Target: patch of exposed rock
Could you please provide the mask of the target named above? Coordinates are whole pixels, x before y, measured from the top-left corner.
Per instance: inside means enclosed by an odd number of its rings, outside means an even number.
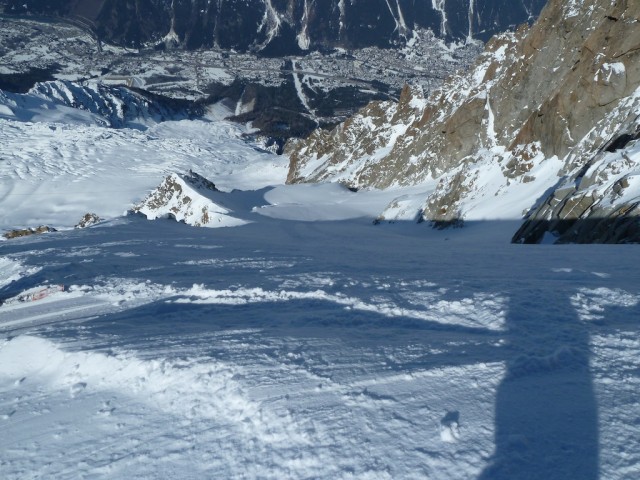
[[[220,204],[220,199],[216,198],[222,195],[212,182],[194,172],[190,171],[186,174],[180,174],[174,173],[166,177],[159,186],[155,189],[138,205],[133,208],[133,212],[143,214],[147,219],[170,218],[189,225],[200,227],[223,227],[243,225],[247,222],[230,215],[231,211]]]
[[[53,232],[57,231],[56,229],[48,226],[44,226],[35,227],[24,229],[17,229],[6,232],[3,237],[7,239],[11,239],[18,238],[26,236],[35,235]]]
[[[356,187],[384,188],[436,181],[437,187],[419,208],[421,219],[444,224],[462,219],[512,218],[526,214],[531,223],[513,239],[519,241],[540,241],[541,220],[564,220],[568,211],[583,218],[635,217],[634,198],[619,175],[634,177],[640,154],[628,151],[630,139],[637,138],[640,113],[640,2],[633,0],[550,0],[533,27],[522,26],[515,32],[494,37],[471,71],[449,79],[441,89],[424,101],[419,93],[406,89],[398,104],[372,103],[351,119],[329,132],[318,131],[306,140],[293,142],[286,148],[291,160],[288,182],[342,181]],[[563,232],[561,241],[626,241],[631,235],[588,234],[568,238]],[[613,161],[611,155],[618,155],[621,171],[615,175],[604,167]],[[616,143],[628,143],[616,153],[609,151]]]

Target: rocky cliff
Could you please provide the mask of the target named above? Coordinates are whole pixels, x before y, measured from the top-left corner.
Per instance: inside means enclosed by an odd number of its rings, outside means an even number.
[[[466,219],[505,218],[526,214],[527,222],[513,239],[519,242],[541,242],[545,232],[554,232],[561,241],[640,241],[637,229],[626,224],[635,222],[636,210],[635,170],[640,157],[634,142],[639,137],[640,93],[640,2],[633,0],[551,0],[531,28],[521,27],[515,32],[494,37],[472,70],[448,80],[443,88],[427,99],[407,88],[398,104],[373,103],[331,132],[319,131],[306,140],[288,146],[291,162],[289,182],[322,181],[341,181],[356,187],[388,187],[436,182],[436,187],[420,208],[420,218],[441,224]],[[618,234],[588,234],[595,219],[607,219],[615,216]]]
[[[445,40],[464,40],[471,37],[485,40],[495,33],[537,16],[545,0],[434,0],[428,1],[400,0],[219,0],[214,2],[209,0],[0,0],[0,5],[4,4],[6,12],[56,15],[88,21],[105,40],[129,46],[135,46],[165,38],[177,41],[188,48],[195,48],[216,46],[241,50],[258,50],[270,55],[298,52],[311,49],[339,47],[355,48],[373,45],[387,47],[412,37],[414,29],[428,28]]]

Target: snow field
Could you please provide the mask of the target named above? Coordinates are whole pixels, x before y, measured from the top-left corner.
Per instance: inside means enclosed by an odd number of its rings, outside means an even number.
[[[482,478],[491,465],[509,464],[505,459],[535,457],[537,469],[555,468],[563,475],[578,464],[597,430],[601,475],[614,479],[633,478],[640,464],[635,445],[637,398],[637,317],[640,293],[637,275],[630,267],[636,252],[625,247],[528,247],[487,243],[501,228],[470,225],[466,231],[426,232],[409,225],[374,226],[362,220],[313,223],[260,217],[260,221],[236,229],[192,229],[164,220],[153,222],[130,217],[83,231],[70,231],[3,244],[3,262],[21,266],[21,278],[6,286],[14,291],[48,283],[66,283],[68,290],[36,302],[0,306],[0,419],[7,434],[0,442],[0,463],[8,479],[36,476],[118,478],[201,478],[216,475],[232,478]],[[565,441],[565,463],[552,456],[545,467],[537,435]],[[522,440],[504,444],[497,437],[511,411],[519,411]],[[513,394],[512,386],[521,386],[530,399]],[[566,419],[568,407],[581,421]]]
[[[30,107],[40,123],[0,118],[0,229],[46,224],[69,228],[90,210],[107,219],[94,227],[23,238],[0,243],[0,471],[2,478],[184,478],[465,479],[626,480],[640,476],[638,376],[640,299],[639,253],[631,246],[526,246],[508,244],[518,222],[489,220],[494,175],[477,171],[475,178],[486,189],[470,200],[466,228],[438,232],[413,222],[419,199],[435,186],[428,183],[412,189],[352,192],[339,185],[283,185],[288,162],[244,143],[245,129],[220,120],[220,111],[212,111],[207,121],[172,121],[136,129],[108,129],[93,121],[39,105]],[[192,169],[228,193],[215,192],[215,199],[244,225],[221,229],[195,229],[162,218],[152,222],[135,215],[120,216],[168,174]],[[512,183],[503,192],[517,218],[529,185]],[[371,221],[396,197],[389,211],[398,223],[374,226]],[[546,183],[557,168],[554,159],[541,163],[535,177]]]

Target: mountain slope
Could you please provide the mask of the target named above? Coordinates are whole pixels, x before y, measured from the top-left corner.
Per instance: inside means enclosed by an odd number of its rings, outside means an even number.
[[[549,190],[558,193],[557,188],[578,182],[592,168],[589,182],[581,182],[596,198],[608,192],[621,177],[605,173],[603,164],[617,163],[614,170],[631,175],[640,159],[631,141],[638,136],[637,119],[640,114],[640,3],[629,1],[589,0],[582,2],[551,0],[534,26],[493,38],[471,72],[453,78],[426,101],[407,90],[397,105],[386,103],[371,104],[354,117],[330,132],[317,132],[307,140],[291,144],[288,149],[291,158],[289,182],[336,180],[346,182],[356,187],[386,187],[417,184],[439,178],[437,190],[420,206],[422,218],[440,223],[456,222],[461,219],[514,218],[544,202]],[[595,200],[581,210],[574,209],[568,219],[573,221],[592,216],[607,216],[610,210],[592,209]],[[567,210],[537,209],[531,219],[565,218]],[[637,197],[627,189],[625,194],[614,199],[615,210],[624,205],[632,205]],[[539,223],[537,235],[516,236],[515,241],[541,241]],[[605,241],[600,237],[578,238],[570,241]],[[558,199],[569,200],[562,195],[547,200],[555,207]],[[604,154],[603,150],[622,159],[618,161]],[[617,240],[640,240],[632,235]]]
[[[204,115],[203,109],[190,102],[167,98],[140,90],[135,91],[121,86],[111,86],[96,82],[87,82],[83,85],[67,81],[39,82],[25,94],[16,94],[0,90],[0,119],[27,121],[37,121],[57,110],[61,112],[59,116],[68,122],[69,116],[78,118],[80,124],[93,123],[114,128],[129,128],[144,129],[148,126],[167,120],[180,120]]]
[[[206,0],[97,0],[81,2],[74,0],[5,0],[6,12],[49,14],[82,19],[95,27],[100,36],[106,40],[128,46],[137,46],[148,41],[158,41],[164,37],[176,39],[188,48],[219,46],[241,50],[256,49],[270,55],[299,52],[310,49],[339,47],[354,48],[374,45],[387,47],[397,42],[411,38],[415,29],[429,28],[444,39],[457,41],[472,38],[485,40],[495,33],[535,17],[543,6],[545,0],[522,0],[518,2],[507,0],[434,0],[430,1],[397,0],[228,0],[213,2]]]

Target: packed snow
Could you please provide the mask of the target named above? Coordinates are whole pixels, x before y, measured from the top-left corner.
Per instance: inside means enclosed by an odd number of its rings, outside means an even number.
[[[338,184],[285,186],[287,159],[270,154],[247,142],[245,128],[221,120],[213,111],[206,119],[169,121],[138,128],[112,129],[81,112],[32,106],[39,119],[0,118],[0,229],[48,224],[61,231],[0,242],[0,472],[3,479],[46,478],[156,478],[491,479],[630,479],[640,476],[640,422],[639,251],[632,246],[510,245],[517,220],[485,221],[491,202],[480,194],[474,201],[476,216],[464,228],[440,231],[409,221],[374,225],[375,216],[394,198],[399,213],[435,185],[385,191],[352,191]],[[215,201],[241,222],[232,228],[197,228],[163,218],[152,220],[128,212],[166,177],[191,170],[216,183]],[[106,219],[89,229],[69,229],[88,211]],[[539,165],[538,177],[558,168],[553,159]],[[479,172],[477,181],[490,184],[491,174]],[[513,185],[514,206],[523,190]]]

